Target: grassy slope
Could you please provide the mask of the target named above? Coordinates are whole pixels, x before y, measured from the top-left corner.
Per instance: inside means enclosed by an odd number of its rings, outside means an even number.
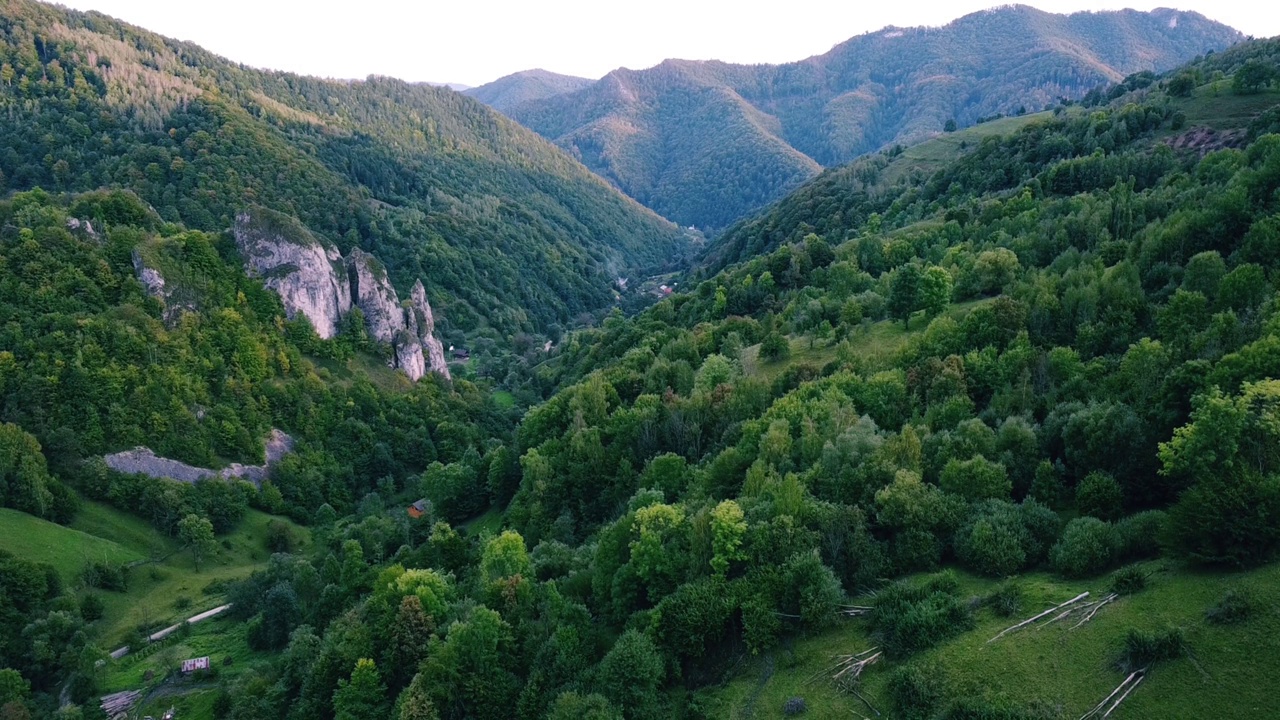
[[[61,546],[48,545],[43,557],[35,551],[20,550],[24,557],[54,563],[68,580],[74,580],[83,566],[81,555],[65,551],[66,543],[77,542],[98,552],[102,548],[117,548],[121,551],[120,562],[151,559],[159,561],[141,565],[130,570],[127,592],[99,592],[105,604],[105,617],[96,623],[96,643],[109,650],[121,645],[130,630],[140,625],[163,627],[220,604],[223,599],[216,587],[207,591],[211,583],[241,578],[264,566],[269,556],[265,543],[267,522],[274,519],[289,523],[304,549],[310,544],[309,531],[281,518],[250,509],[235,531],[221,537],[217,556],[206,560],[197,573],[190,553],[181,549],[173,539],[164,536],[139,519],[104,504],[87,501],[69,529],[6,510],[0,512],[0,537],[9,548],[8,537],[34,523],[39,523],[44,535]],[[186,608],[175,607],[180,597],[191,602]]]
[[[924,331],[930,321],[917,311],[912,318],[908,329],[899,322],[892,320],[865,323],[849,339],[855,353],[860,356],[869,370],[878,370],[888,366],[890,360],[906,343],[911,336]],[[836,343],[830,340],[818,340],[811,345],[809,336],[790,336],[789,340],[791,348],[790,358],[775,362],[764,362],[759,359],[759,343],[746,348],[743,353],[743,370],[748,375],[758,374],[771,381],[792,365],[806,363],[820,368],[836,358]],[[974,308],[992,300],[981,299],[950,305],[945,314],[960,322]]]
[[[878,183],[879,187],[889,187],[916,171],[926,177],[939,170],[944,166],[974,148],[986,137],[1001,135],[1010,135],[1032,123],[1053,118],[1051,111],[1003,118],[965,128],[952,133],[946,133],[907,148],[885,168]]]
[[[1011,619],[997,618],[988,609],[977,612],[977,628],[913,659],[936,662],[948,679],[952,696],[979,695],[1023,705],[1039,701],[1059,710],[1063,717],[1078,717],[1103,698],[1124,678],[1111,664],[1129,628],[1156,629],[1172,624],[1183,627],[1193,656],[1158,666],[1112,718],[1219,718],[1222,707],[1232,707],[1232,718],[1274,718],[1271,691],[1280,668],[1280,564],[1245,573],[1202,573],[1163,560],[1146,566],[1153,572],[1146,590],[1105,607],[1089,624],[1073,631],[1067,623],[1015,633],[990,644],[986,642],[1005,627],[1085,591],[1106,592],[1108,577],[1069,582],[1039,572],[1022,578],[1026,594],[1021,615]],[[860,652],[873,646],[862,621],[847,621],[820,636],[799,639],[789,648],[749,663],[734,678],[711,694],[710,716],[727,718],[778,717],[787,698],[804,697],[809,708],[806,718],[854,718],[871,714],[859,700],[836,690],[826,678],[833,654]],[[1203,622],[1203,614],[1231,585],[1246,585],[1260,601],[1253,617],[1238,626],[1214,626]],[[866,671],[862,691],[885,717],[894,716],[885,683],[895,663],[882,663]],[[994,590],[998,582],[961,574],[965,594],[977,597]]]
[[[147,555],[128,543],[118,543],[81,530],[64,527],[12,509],[0,508],[0,547],[23,559],[52,565],[59,573],[65,583],[74,584],[86,564],[91,561],[103,561],[113,564],[122,564],[144,559]]]

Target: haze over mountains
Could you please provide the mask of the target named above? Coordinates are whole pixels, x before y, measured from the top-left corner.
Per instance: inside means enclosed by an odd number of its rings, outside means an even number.
[[[619,69],[574,91],[584,80],[538,71],[519,73],[467,91],[556,143],[632,197],[674,222],[714,231],[775,200],[821,170],[893,143],[909,144],[941,132],[948,119],[964,126],[991,115],[1040,110],[1061,97],[1076,98],[1093,88],[1144,70],[1164,71],[1207,51],[1219,50],[1243,38],[1239,32],[1197,14],[1167,9],[1055,15],[1024,6],[1010,6],[968,15],[940,28],[889,28],[855,37],[822,55],[783,65],[734,65],[720,62],[671,60],[645,70]]]

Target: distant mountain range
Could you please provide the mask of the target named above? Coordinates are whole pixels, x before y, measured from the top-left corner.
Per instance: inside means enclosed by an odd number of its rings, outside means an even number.
[[[1008,6],[965,16],[941,28],[887,28],[850,39],[822,55],[783,65],[734,65],[721,62],[670,60],[647,70],[619,69],[594,82],[537,71],[518,73],[467,92],[558,144],[632,197],[675,222],[715,231],[782,196],[823,169],[893,143],[914,143],[941,132],[949,119],[962,127],[994,115],[1039,110],[1063,96],[1072,98],[1141,70],[1162,71],[1244,39],[1238,31],[1194,13],[1166,9],[1057,15],[1022,6]]]

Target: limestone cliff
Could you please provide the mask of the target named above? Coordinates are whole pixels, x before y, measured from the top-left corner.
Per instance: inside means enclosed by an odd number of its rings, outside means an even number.
[[[326,339],[332,338],[337,332],[339,320],[352,308],[351,290],[341,255],[337,248],[313,235],[293,218],[268,210],[258,208],[238,215],[232,232],[249,274],[264,279],[264,285],[279,294],[290,319],[300,313],[307,317],[319,336]]]
[[[426,297],[425,288],[419,279],[411,290],[410,304],[407,310],[409,317],[408,327],[420,340],[426,355],[426,365],[429,370],[440,374],[449,379],[450,375],[444,353],[443,345],[434,333],[434,317],[432,309]]]
[[[377,342],[387,344],[394,343],[401,331],[405,330],[405,314],[394,288],[389,282],[385,268],[376,258],[358,248],[353,248],[348,254],[346,262],[351,285],[351,294],[355,305],[361,309],[364,315],[369,336]]]
[[[265,286],[279,294],[291,319],[299,312],[308,318],[319,336],[328,340],[336,334],[340,320],[355,306],[362,310],[369,338],[392,348],[389,364],[416,381],[429,371],[451,378],[441,342],[434,336],[434,317],[421,281],[415,283],[409,304],[402,304],[380,260],[359,248],[353,248],[344,259],[338,249],[311,234],[292,218],[268,210],[256,209],[237,216],[234,234],[248,273],[264,279]]]

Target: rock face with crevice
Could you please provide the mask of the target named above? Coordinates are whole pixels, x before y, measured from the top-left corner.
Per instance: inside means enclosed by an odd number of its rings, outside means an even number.
[[[263,278],[265,286],[279,294],[289,317],[306,316],[322,339],[335,337],[341,320],[356,306],[361,310],[370,339],[392,347],[389,365],[404,372],[411,380],[418,380],[430,371],[451,378],[441,343],[434,335],[434,317],[421,280],[413,286],[410,302],[402,304],[384,266],[375,256],[355,247],[344,258],[337,248],[313,235],[294,218],[256,207],[237,216],[233,233],[249,274]]]

